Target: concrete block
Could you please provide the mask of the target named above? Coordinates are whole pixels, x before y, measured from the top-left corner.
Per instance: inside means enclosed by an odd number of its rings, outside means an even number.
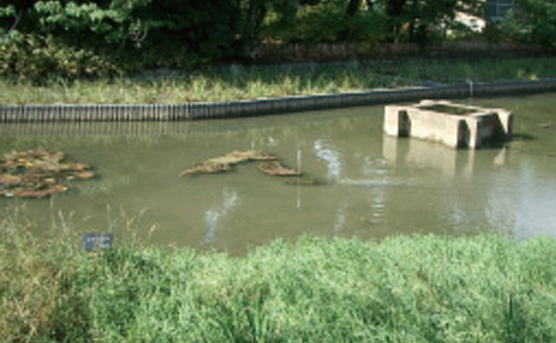
[[[476,149],[495,141],[508,140],[511,136],[513,115],[505,109],[495,109],[457,104],[446,101],[423,100],[419,104],[407,106],[390,105],[385,107],[384,122],[384,130],[387,135],[399,137],[412,137],[439,142],[453,148],[461,148]]]

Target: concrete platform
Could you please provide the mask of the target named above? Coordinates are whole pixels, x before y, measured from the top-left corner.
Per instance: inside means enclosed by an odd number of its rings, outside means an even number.
[[[511,138],[513,116],[511,112],[498,108],[487,108],[475,106],[463,105],[441,100],[423,100],[418,105],[403,106],[393,105],[385,106],[384,130],[387,135],[399,137],[413,137],[442,143],[453,148],[462,148],[475,149]]]

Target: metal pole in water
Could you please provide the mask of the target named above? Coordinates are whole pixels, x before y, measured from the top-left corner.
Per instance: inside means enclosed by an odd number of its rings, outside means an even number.
[[[301,179],[300,181],[301,175],[298,175],[298,182],[299,180],[297,187],[297,209],[300,209],[301,207],[301,191],[300,193],[301,185]],[[301,173],[302,159],[302,154],[300,149],[298,149],[297,152],[297,170],[300,174]]]
[[[473,80],[469,78],[465,81],[468,83],[469,87],[469,91],[470,97],[473,97],[473,85],[474,87]]]

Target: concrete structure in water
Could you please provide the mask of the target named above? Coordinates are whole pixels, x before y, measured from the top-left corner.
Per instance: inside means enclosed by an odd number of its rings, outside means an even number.
[[[423,100],[419,104],[407,106],[390,105],[385,107],[384,130],[388,135],[399,137],[411,137],[440,142],[450,147],[475,149],[494,142],[506,140],[511,138],[513,114],[506,110],[497,108],[487,108],[457,104],[446,101]]]

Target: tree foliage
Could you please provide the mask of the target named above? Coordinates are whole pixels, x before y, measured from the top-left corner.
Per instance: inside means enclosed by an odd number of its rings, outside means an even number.
[[[379,0],[383,4],[389,25],[389,37],[390,41],[403,42],[412,42],[424,45],[444,38],[447,31],[461,28],[455,19],[457,12],[483,13],[484,2],[476,0]]]
[[[370,46],[386,42],[412,42],[423,46],[447,39],[447,32],[462,29],[455,19],[457,12],[484,13],[484,1],[478,0],[39,0],[0,0],[0,42],[3,53],[0,57],[0,72],[19,75],[27,68],[25,63],[14,62],[14,56],[25,51],[41,60],[53,56],[52,49],[64,52],[65,63],[57,63],[60,75],[89,75],[85,67],[76,69],[75,66],[94,60],[99,69],[113,70],[116,65],[122,70],[150,67],[182,67],[208,62],[250,58],[260,41],[317,43],[328,42],[355,42]],[[517,39],[545,46],[552,49],[556,48],[556,0],[518,0],[518,7],[506,29]],[[15,58],[33,64],[36,59],[20,57]],[[65,65],[74,66],[66,70]]]
[[[518,0],[514,9],[509,12],[507,20],[502,25],[503,30],[511,35],[511,37],[519,41],[538,46],[546,50],[552,51],[556,50],[556,0]]]
[[[384,15],[371,5],[371,1],[352,0],[348,1],[344,0],[314,0],[309,2],[303,2],[302,6],[298,5],[295,15],[287,21],[270,19],[262,36],[275,40],[290,42],[320,43],[325,42],[378,42],[384,39],[385,27]]]

